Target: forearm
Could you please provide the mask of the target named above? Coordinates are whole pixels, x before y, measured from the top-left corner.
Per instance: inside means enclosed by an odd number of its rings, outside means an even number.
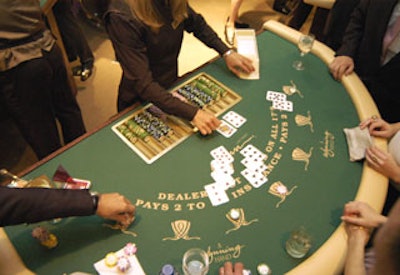
[[[0,226],[12,225],[22,223],[32,223],[40,221],[47,220],[54,218],[61,218],[71,216],[85,216],[94,214],[95,210],[93,206],[93,202],[90,193],[86,190],[47,189],[39,188],[28,188],[24,189],[14,188],[0,188]]]
[[[348,242],[348,249],[346,259],[344,274],[347,275],[364,275],[366,274],[366,270],[364,264],[364,256],[365,252],[364,251],[364,242],[362,239],[350,236]]]

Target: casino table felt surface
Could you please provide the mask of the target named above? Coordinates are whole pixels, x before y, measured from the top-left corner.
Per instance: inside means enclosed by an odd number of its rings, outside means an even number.
[[[226,260],[241,261],[255,273],[258,263],[267,263],[275,274],[284,274],[306,259],[294,259],[287,255],[284,248],[286,240],[292,230],[304,225],[312,237],[313,244],[309,255],[318,249],[339,225],[343,204],[355,197],[362,172],[362,164],[349,161],[343,128],[357,125],[359,121],[354,105],[343,86],[332,79],[325,64],[312,54],[304,56],[306,70],[299,72],[292,69],[291,64],[300,55],[295,46],[270,32],[265,32],[257,37],[260,57],[260,80],[247,81],[236,78],[226,69],[223,60],[219,59],[198,70],[207,73],[240,95],[243,99],[230,109],[245,117],[247,121],[229,140],[218,133],[208,136],[194,134],[150,165],[146,163],[121,141],[108,125],[24,176],[29,179],[45,174],[51,177],[61,163],[72,176],[92,180],[92,190],[100,192],[121,192],[137,205],[137,219],[125,234],[108,226],[114,224],[97,217],[67,218],[56,224],[47,222],[41,223],[58,237],[59,244],[55,249],[49,250],[42,247],[30,236],[35,225],[5,227],[6,232],[27,267],[39,274],[55,274],[81,271],[94,273],[93,264],[104,257],[108,252],[118,250],[129,242],[135,242],[138,248],[137,256],[146,274],[157,274],[165,263],[170,263],[180,270],[183,253],[189,248],[200,247],[209,253],[211,263],[209,274],[216,274],[218,269]],[[212,183],[210,164],[212,158],[209,151],[221,145],[225,146],[234,157],[236,186],[226,191],[231,201],[213,208],[208,198],[204,196],[204,185]],[[258,189],[250,186],[239,172],[244,169],[239,151],[246,144],[254,145],[269,157],[264,163],[269,166],[268,182]],[[289,85],[292,80],[303,95],[295,94],[287,97],[294,105],[294,112],[272,110],[270,101],[265,100],[267,90],[282,92],[282,86]],[[282,199],[268,192],[269,187],[276,182],[282,182],[288,189],[297,186],[279,207],[275,206]],[[225,216],[233,208],[242,209],[245,222],[234,231],[235,225]]]

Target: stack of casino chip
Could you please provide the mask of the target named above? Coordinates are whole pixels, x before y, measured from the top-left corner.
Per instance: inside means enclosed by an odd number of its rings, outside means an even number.
[[[144,141],[147,142],[149,134],[139,125],[132,120],[128,120],[123,124],[119,125],[117,128],[119,132],[127,138],[130,142],[134,143],[139,139]]]
[[[197,107],[202,108],[207,104],[195,95],[189,91],[183,88],[179,88],[177,91],[178,94],[182,96],[190,102],[197,106]]]
[[[213,99],[217,99],[226,95],[227,91],[222,87],[213,81],[208,78],[204,76],[199,76],[196,80],[196,87],[213,97]]]
[[[164,140],[164,138],[168,133],[171,129],[171,128],[164,124],[161,120],[147,112],[146,113],[145,111],[138,114],[133,117],[134,122],[137,124],[153,137],[158,140],[160,141]]]
[[[182,88],[192,94],[198,98],[203,102],[206,104],[210,104],[213,102],[213,98],[208,94],[194,85],[190,85],[188,84],[182,87]]]

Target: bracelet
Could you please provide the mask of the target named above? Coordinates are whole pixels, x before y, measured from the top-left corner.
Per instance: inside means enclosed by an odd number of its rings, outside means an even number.
[[[93,209],[94,213],[96,213],[98,206],[99,199],[99,195],[97,194],[91,194],[91,196],[93,204]]]
[[[225,58],[234,53],[235,51],[233,49],[229,49],[229,50],[225,52],[222,56],[224,57],[222,58]]]

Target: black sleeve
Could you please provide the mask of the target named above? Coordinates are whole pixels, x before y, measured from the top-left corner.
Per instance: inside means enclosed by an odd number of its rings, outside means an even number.
[[[60,218],[72,216],[87,216],[95,213],[93,202],[90,193],[86,190],[49,189],[41,188],[14,188],[0,187],[0,226],[13,225],[23,223],[32,223],[47,220],[54,218]]]
[[[222,40],[221,40],[217,34],[206,22],[202,15],[197,13],[191,8],[189,6],[188,11],[188,18],[185,22],[185,30],[190,33],[193,33],[196,38],[197,38],[209,47],[217,51],[221,55],[230,49]]]
[[[357,54],[357,51],[364,32],[365,20],[366,11],[367,9],[369,0],[362,0],[358,6],[354,10],[351,16],[350,20],[343,37],[342,44],[335,55],[339,55],[337,56],[343,55],[352,57],[354,59]]]

